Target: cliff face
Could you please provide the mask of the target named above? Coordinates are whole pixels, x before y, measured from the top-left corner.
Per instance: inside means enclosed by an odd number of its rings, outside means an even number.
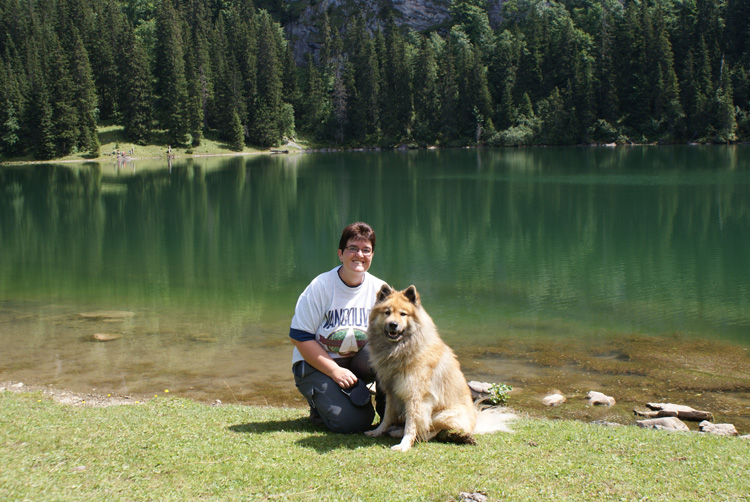
[[[311,52],[316,53],[320,46],[319,28],[324,14],[327,10],[332,26],[345,26],[353,21],[354,17],[361,12],[371,29],[378,27],[381,17],[381,12],[385,10],[393,10],[395,22],[399,25],[404,25],[418,32],[436,28],[448,24],[451,18],[449,8],[452,0],[322,0],[318,2],[314,0],[283,0],[291,12],[300,13],[284,25],[285,32],[292,45],[297,64],[302,64],[307,53]],[[504,0],[488,0],[488,13],[491,25],[496,25],[500,18],[500,9]]]

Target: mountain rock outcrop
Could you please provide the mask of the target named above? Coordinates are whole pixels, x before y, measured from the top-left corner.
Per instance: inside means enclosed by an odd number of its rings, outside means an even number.
[[[300,13],[284,23],[285,33],[292,46],[297,63],[302,64],[307,53],[311,52],[316,53],[320,47],[322,38],[320,30],[324,13],[328,12],[332,27],[342,26],[346,27],[359,13],[363,14],[369,28],[373,30],[381,26],[384,13],[390,11],[397,25],[406,26],[415,31],[422,32],[449,26],[451,21],[450,6],[453,0],[327,0],[302,2],[298,0],[284,0],[290,12]],[[487,7],[490,24],[495,27],[500,22],[500,11],[504,0],[488,0]]]

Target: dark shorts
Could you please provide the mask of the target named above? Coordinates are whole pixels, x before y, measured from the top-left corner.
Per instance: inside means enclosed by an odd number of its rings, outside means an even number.
[[[305,361],[301,361],[293,365],[293,371],[297,388],[331,431],[341,433],[358,433],[371,429],[375,415],[375,411],[371,399],[367,399],[365,405],[358,405],[353,403],[351,398],[328,376],[317,370]],[[370,368],[366,350],[362,350],[356,355],[350,358],[336,359],[338,364],[351,370],[359,379],[368,384],[374,381],[374,375]]]

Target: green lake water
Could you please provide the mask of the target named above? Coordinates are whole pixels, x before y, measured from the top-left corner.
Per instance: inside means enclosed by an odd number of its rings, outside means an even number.
[[[400,290],[414,283],[446,342],[456,350],[468,379],[512,384],[511,406],[548,416],[633,421],[632,410],[648,402],[677,402],[710,411],[750,431],[750,146],[676,146],[326,153],[203,158],[190,160],[137,160],[124,164],[49,164],[0,167],[0,381],[20,381],[77,390],[136,395],[169,393],[210,401],[303,405],[291,378],[288,328],[297,296],[314,276],[337,265],[336,248],[342,227],[355,220],[368,221],[377,231],[377,244],[371,272]],[[619,400],[614,408],[587,407],[584,397],[589,390],[599,390]],[[569,397],[562,407],[545,409],[540,398],[555,389]],[[93,341],[97,333],[117,338],[108,342]]]

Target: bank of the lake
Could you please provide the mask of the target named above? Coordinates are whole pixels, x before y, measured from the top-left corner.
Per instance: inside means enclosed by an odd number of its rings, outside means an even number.
[[[0,497],[4,500],[64,501],[113,500],[208,501],[273,500],[348,501],[352,500],[439,501],[461,500],[461,493],[483,493],[489,501],[712,500],[747,500],[747,479],[750,474],[750,441],[691,433],[671,433],[628,427],[607,427],[571,421],[532,420],[523,416],[512,424],[513,432],[479,437],[476,447],[434,442],[419,444],[407,454],[391,451],[392,439],[334,434],[311,424],[302,409],[230,405],[214,406],[162,395],[137,405],[101,407],[61,405],[39,393],[0,392]]]

